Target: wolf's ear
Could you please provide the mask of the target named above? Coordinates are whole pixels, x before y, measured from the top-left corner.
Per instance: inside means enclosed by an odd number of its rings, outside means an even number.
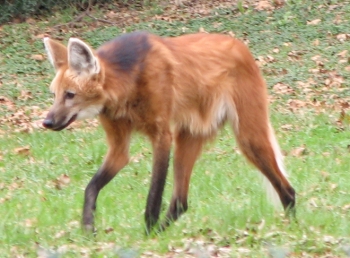
[[[67,64],[68,63],[67,52],[68,54],[67,49],[65,46],[58,42],[47,37],[46,36],[43,40],[44,44],[48,57],[49,60],[53,66],[55,70],[55,71],[59,70],[62,66]]]
[[[79,74],[83,73],[87,75],[92,75],[100,73],[100,66],[98,58],[94,55],[93,51],[87,44],[80,40],[76,38],[70,38],[68,44],[68,61],[70,69],[74,70]]]

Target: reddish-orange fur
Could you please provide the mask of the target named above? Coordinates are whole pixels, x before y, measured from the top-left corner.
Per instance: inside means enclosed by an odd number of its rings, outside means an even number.
[[[166,177],[170,150],[173,141],[175,142],[174,161],[174,187],[172,200],[162,228],[166,227],[172,220],[176,220],[187,208],[187,200],[190,178],[194,164],[205,142],[213,138],[226,121],[230,123],[235,133],[237,142],[245,155],[269,180],[278,194],[285,209],[293,208],[295,203],[295,193],[284,174],[277,144],[269,122],[266,86],[254,59],[245,45],[238,40],[224,35],[214,34],[195,34],[172,38],[162,38],[154,35],[142,33],[134,33],[105,44],[93,53],[101,69],[95,74],[81,75],[72,70],[67,59],[63,65],[54,65],[58,73],[51,86],[56,95],[55,103],[48,116],[49,127],[62,129],[66,124],[55,125],[55,121],[66,121],[68,112],[71,117],[75,106],[85,107],[91,105],[101,108],[99,115],[101,123],[106,133],[109,149],[103,165],[86,188],[83,221],[86,228],[93,227],[93,211],[98,193],[128,162],[129,145],[131,132],[135,130],[142,132],[148,136],[152,143],[154,160],[151,185],[146,208],[147,231],[151,229],[158,220],[163,189]],[[73,91],[77,94],[71,105],[67,108],[65,97],[66,91]],[[46,47],[54,49],[58,42],[47,41]],[[62,61],[62,45],[57,52]],[[54,56],[56,51],[48,49],[49,55]]]

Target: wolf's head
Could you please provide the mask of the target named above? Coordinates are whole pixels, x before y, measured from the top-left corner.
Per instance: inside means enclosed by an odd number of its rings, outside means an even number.
[[[103,74],[101,71],[101,65],[99,60],[92,49],[87,44],[80,40],[75,38],[70,39],[67,47],[58,42],[48,38],[44,38],[44,44],[50,61],[56,71],[56,75],[49,88],[54,95],[54,103],[47,116],[43,122],[43,126],[50,129],[58,131],[63,129],[77,119],[81,119],[93,117],[99,114],[103,107],[104,100],[103,89]]]

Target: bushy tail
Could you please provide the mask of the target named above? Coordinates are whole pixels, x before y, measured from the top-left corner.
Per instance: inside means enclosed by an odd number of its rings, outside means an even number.
[[[275,135],[274,131],[270,123],[269,126],[269,140],[273,149],[275,156],[276,161],[279,169],[285,178],[288,179],[288,174],[286,170],[285,169],[283,161],[283,156]],[[281,206],[281,202],[278,194],[272,185],[266,177],[264,177],[264,182],[266,186],[267,195],[269,199],[276,208]]]

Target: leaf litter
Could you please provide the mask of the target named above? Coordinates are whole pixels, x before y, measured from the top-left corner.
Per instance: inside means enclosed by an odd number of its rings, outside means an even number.
[[[162,14],[148,15],[144,15],[148,12],[147,8],[140,10],[132,10],[125,5],[119,5],[118,11],[106,8],[103,18],[108,20],[112,23],[121,27],[125,27],[135,23],[144,22],[155,20],[163,20],[171,22],[178,20],[186,20],[199,16],[203,17],[213,15],[218,8],[234,8],[240,4],[246,9],[250,7],[258,11],[273,11],[284,6],[285,1],[281,0],[267,1],[250,0],[242,1],[223,0],[207,1],[202,0],[200,1],[181,1],[181,4],[170,1],[161,1],[161,5],[163,10]],[[289,103],[290,109],[293,113],[304,108],[316,108],[320,112],[320,106],[324,107],[323,112],[327,112],[327,108],[347,114],[339,116],[342,118],[347,116],[348,108],[340,108],[344,102],[350,103],[350,97],[335,99],[332,104],[326,103],[318,103],[315,106],[314,96],[319,96],[326,93],[330,88],[335,92],[341,92],[346,90],[344,78],[334,70],[328,71],[323,68],[328,61],[319,55],[311,58],[315,63],[317,68],[311,71],[315,74],[323,74],[323,89],[314,89],[322,86],[314,80],[313,84],[307,86],[302,88],[309,96],[305,103],[301,104],[303,100],[299,100],[297,105],[294,100]],[[16,106],[16,102],[24,102],[33,98],[31,92],[23,90],[15,103],[6,96],[0,96],[0,111],[6,115],[0,117],[0,124],[14,128],[14,132],[25,133],[30,133],[36,130],[43,129],[42,122],[47,112],[46,110],[37,106],[30,107]],[[45,33],[40,32],[35,34],[35,38],[40,39],[46,36],[55,36],[60,38],[60,34],[71,32],[78,34],[86,28],[68,28],[59,26],[59,28],[52,27],[46,29]],[[298,95],[293,86],[279,82],[273,86],[273,92],[278,95],[288,95],[294,96]],[[272,55],[257,56],[257,63],[264,70],[265,65],[276,61]],[[304,51],[292,50],[287,54],[291,62],[298,62],[304,58]],[[337,54],[340,63],[348,64],[348,50],[345,49]],[[95,20],[84,20],[83,22],[91,28],[96,28],[107,25]],[[41,54],[32,54],[30,58],[39,62],[46,60],[45,56]],[[86,123],[74,123],[69,127],[72,129],[80,129],[86,127]],[[350,39],[350,34],[344,34],[334,36],[340,41],[344,41]],[[322,22],[320,18],[307,22],[307,25],[312,26],[318,25]],[[339,8],[339,4],[334,6],[321,6],[317,8],[330,8],[333,10]],[[96,127],[98,123],[93,119],[87,126]],[[272,53],[277,54],[280,50],[277,48],[273,48]],[[34,28],[36,21],[32,20],[31,24]],[[337,22],[341,23],[339,16]],[[291,47],[289,42],[285,45]],[[233,32],[227,31],[228,35]],[[298,82],[300,85],[305,82]],[[272,96],[272,101],[276,100]],[[144,17],[141,21],[140,17]],[[286,69],[283,73],[287,73]]]

